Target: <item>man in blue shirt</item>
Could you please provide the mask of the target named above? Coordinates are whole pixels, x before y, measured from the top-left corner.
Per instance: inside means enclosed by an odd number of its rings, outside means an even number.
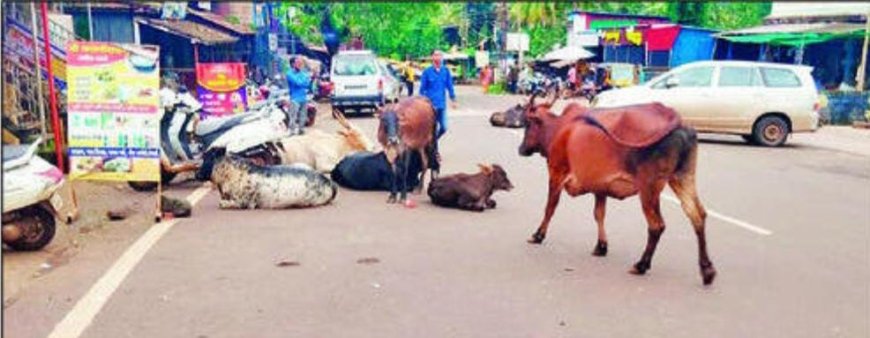
[[[291,62],[292,66],[290,70],[287,74],[288,87],[290,96],[294,104],[290,115],[288,128],[290,129],[291,135],[302,134],[307,118],[307,114],[306,109],[308,92],[311,84],[311,77],[307,72],[303,70],[304,60],[299,56],[291,57]]]
[[[445,91],[449,93],[452,108],[456,109],[456,98],[455,96],[452,77],[448,69],[442,65],[442,55],[441,51],[437,50],[432,53],[432,65],[424,71],[420,80],[420,94],[428,98],[432,102],[436,115],[436,137],[435,148],[436,156],[440,163],[440,154],[438,154],[437,140],[446,133],[447,129],[446,100],[446,95]]]

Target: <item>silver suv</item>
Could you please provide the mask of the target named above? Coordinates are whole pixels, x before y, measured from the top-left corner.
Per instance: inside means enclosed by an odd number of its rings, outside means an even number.
[[[680,66],[656,77],[642,85],[602,92],[593,101],[593,106],[609,107],[658,101],[676,110],[681,116],[684,122],[701,132],[732,134],[741,135],[746,141],[767,146],[778,146],[785,143],[790,132],[814,132],[818,127],[819,96],[811,72],[813,67],[759,62],[729,61],[701,61]]]

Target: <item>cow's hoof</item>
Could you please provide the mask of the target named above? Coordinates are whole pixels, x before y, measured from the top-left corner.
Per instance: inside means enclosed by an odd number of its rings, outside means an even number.
[[[602,241],[598,241],[592,254],[594,256],[603,257],[607,255],[608,248],[607,246],[607,242]]]
[[[636,263],[633,267],[629,272],[632,274],[637,275],[644,275],[649,268],[650,268],[650,264],[646,262],[641,261],[641,262]]]
[[[531,244],[541,244],[543,241],[545,237],[546,236],[537,232],[527,241],[527,242]]]
[[[712,265],[710,265],[706,267],[702,266],[701,269],[701,275],[703,280],[703,284],[706,285],[710,285],[714,280],[717,273],[715,269]]]
[[[388,196],[387,203],[392,204],[396,203],[397,201],[397,200],[396,196],[390,196],[389,198]]]

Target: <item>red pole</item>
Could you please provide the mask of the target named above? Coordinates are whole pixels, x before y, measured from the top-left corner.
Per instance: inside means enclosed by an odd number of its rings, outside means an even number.
[[[45,47],[45,53],[49,92],[50,106],[51,110],[52,128],[54,133],[55,149],[58,167],[61,172],[65,172],[63,158],[63,147],[59,116],[57,108],[53,71],[51,65],[52,58],[47,12],[47,4],[44,0],[41,4],[41,17],[44,43]]]

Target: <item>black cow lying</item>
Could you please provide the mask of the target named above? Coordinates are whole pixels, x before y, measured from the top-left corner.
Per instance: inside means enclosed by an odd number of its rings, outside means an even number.
[[[524,111],[525,109],[522,105],[517,104],[503,112],[496,112],[491,115],[490,120],[491,125],[496,127],[519,128],[525,127]]]
[[[357,190],[389,191],[391,186],[392,171],[384,152],[373,153],[371,152],[357,152],[346,156],[338,163],[331,173],[332,180],[344,187]],[[422,167],[422,162],[418,152],[411,152],[410,156],[406,156],[410,161],[407,172],[407,186],[408,192],[419,184]],[[400,166],[404,163],[398,162]]]

